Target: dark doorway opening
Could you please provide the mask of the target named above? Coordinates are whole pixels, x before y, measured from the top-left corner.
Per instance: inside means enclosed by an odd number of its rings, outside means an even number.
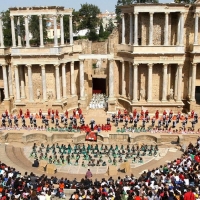
[[[2,88],[0,88],[0,101],[1,103],[4,99],[4,89]]]
[[[93,94],[96,93],[102,93],[106,94],[106,79],[102,78],[93,78]]]
[[[195,91],[195,95],[196,103],[200,104],[200,86],[196,86]]]

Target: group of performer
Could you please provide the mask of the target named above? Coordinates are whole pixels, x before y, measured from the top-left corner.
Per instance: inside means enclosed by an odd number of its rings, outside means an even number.
[[[108,97],[104,94],[93,94],[92,98],[89,104],[89,108],[92,109],[102,109],[107,107],[107,103]]]
[[[30,157],[34,157],[36,159],[41,160],[45,160],[51,164],[53,163],[57,165],[62,165],[66,164],[71,165],[76,165],[76,166],[80,164],[85,168],[85,161],[87,161],[89,166],[106,166],[107,162],[116,165],[121,162],[132,161],[134,164],[138,159],[138,162],[141,162],[143,156],[157,156],[159,150],[157,145],[150,145],[142,144],[141,146],[137,145],[120,145],[122,146],[114,145],[105,145],[103,144],[99,146],[98,144],[94,145],[87,144],[87,146],[78,144],[73,146],[69,144],[68,145],[60,144],[62,145],[57,144],[49,145],[45,146],[42,142],[38,147],[35,142],[30,153]],[[83,164],[80,163],[81,159]],[[107,160],[108,157],[108,162]]]
[[[145,110],[147,111],[141,110],[139,113],[135,108],[132,113],[127,113],[129,112],[125,109],[122,114],[121,110],[118,110],[116,114],[112,114],[112,121],[118,128],[118,123],[121,122],[125,122],[125,128],[128,124],[129,123],[133,123],[135,128],[136,127],[137,127],[139,121],[141,120],[142,122],[142,127],[146,128],[145,127],[146,123],[149,123],[151,120],[151,126],[154,127],[155,125],[156,119],[158,122],[157,127],[160,128],[163,126],[163,127],[169,129],[167,128],[171,125],[169,124],[172,123],[171,127],[176,129],[176,125],[180,122],[181,119],[182,127],[184,130],[190,118],[191,120],[191,124],[193,130],[196,123],[197,125],[198,121],[198,114],[193,111],[192,110],[191,115],[186,114],[184,115],[179,112],[178,113],[174,115],[173,111],[171,109],[168,113],[165,109],[163,112],[161,117],[160,114],[158,110],[156,110],[155,115],[152,117],[151,118],[148,110]]]

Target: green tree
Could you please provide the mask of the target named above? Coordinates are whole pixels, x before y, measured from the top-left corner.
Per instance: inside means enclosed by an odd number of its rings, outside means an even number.
[[[98,19],[97,15],[100,14],[100,10],[97,6],[92,4],[87,4],[87,3],[85,4],[81,4],[81,9],[80,7],[79,14],[80,22],[78,26],[79,31],[80,30],[84,29],[88,29],[89,30],[87,35],[90,40],[96,40],[98,39],[98,35],[96,33],[96,28],[98,27],[99,23],[99,17]]]
[[[40,44],[40,36],[39,21],[39,16],[35,15],[32,15],[30,18],[29,28],[30,34],[31,32],[33,39],[32,37],[32,41],[35,45],[39,46]],[[43,31],[43,35],[44,41],[46,40],[47,36],[47,31],[46,20],[45,16],[42,16]]]
[[[12,46],[12,39],[11,26],[10,11],[8,10],[6,11],[1,13],[2,15],[3,28],[4,40],[4,44],[7,48],[8,47]]]
[[[112,33],[113,30],[115,26],[112,20],[113,19],[109,19],[109,21],[107,25],[106,30],[107,31],[111,33]]]
[[[99,33],[99,37],[102,38],[104,37],[104,29],[102,23],[100,25]]]

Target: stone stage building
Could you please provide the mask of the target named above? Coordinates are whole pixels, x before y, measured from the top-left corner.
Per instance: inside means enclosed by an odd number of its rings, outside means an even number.
[[[10,12],[12,33],[12,47],[5,49],[3,41],[2,22],[0,17],[0,73],[0,111],[7,109],[11,111],[21,108],[25,109],[29,108],[31,112],[37,112],[40,108],[46,111],[50,106],[61,111],[66,109],[70,110],[79,106],[86,109],[93,93],[98,92],[106,93],[109,97],[108,102],[108,111],[112,112],[120,108],[126,108],[131,111],[134,108],[140,109],[144,107],[152,112],[156,109],[164,109],[183,110],[188,111],[199,108],[200,98],[200,53],[199,20],[200,4],[196,3],[191,5],[171,3],[172,4],[135,4],[121,7],[122,13],[122,20],[117,29],[115,29],[106,42],[93,43],[86,40],[73,41],[72,14],[72,9],[64,9],[64,7],[42,7],[10,8]],[[31,15],[39,15],[40,39],[40,47],[31,47],[29,43],[29,37],[25,37],[26,41],[26,46],[22,46],[20,35],[15,35],[15,20],[20,16],[24,16],[26,35],[29,35],[28,18]],[[52,15],[54,18],[54,44],[51,46],[45,46],[43,40],[42,19],[42,15]],[[64,41],[63,15],[69,15],[70,43]],[[57,36],[57,20],[60,20],[61,38],[59,44]],[[19,25],[19,19],[16,24]]]

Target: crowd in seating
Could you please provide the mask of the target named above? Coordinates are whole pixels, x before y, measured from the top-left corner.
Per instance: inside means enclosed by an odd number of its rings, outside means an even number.
[[[27,172],[23,175],[14,168],[3,163],[0,163],[0,195],[2,200],[13,199],[51,199],[53,195],[64,199],[64,189],[75,189],[75,192],[71,196],[71,200],[79,199],[96,200],[132,200],[130,199],[139,200],[183,200],[194,200],[200,198],[200,150],[200,138],[198,138],[196,144],[190,143],[184,152],[181,157],[157,167],[157,168],[151,170],[145,171],[137,178],[132,174],[130,175],[125,175],[125,177],[119,177],[115,180],[111,177],[107,179],[97,180],[94,181],[91,179],[92,175],[92,169],[90,178],[87,176],[79,181],[75,179],[73,180],[69,180],[64,177],[59,179],[54,176],[50,178],[44,175],[37,177],[32,173],[28,174]]]
[[[107,164],[117,165],[117,163],[121,163],[123,162],[130,161],[134,163],[136,162],[143,163],[143,156],[157,156],[158,152],[158,145],[148,145],[142,144],[141,146],[137,145],[121,145],[121,147],[110,145],[103,145],[99,146],[98,144],[94,145],[87,144],[87,146],[83,145],[75,145],[73,146],[69,144],[67,146],[63,144],[61,145],[57,144],[49,145],[49,144],[45,146],[43,143],[39,146],[34,143],[30,156],[35,158],[37,160],[46,160],[49,164],[64,165],[76,165],[74,166],[81,165],[82,167],[93,166],[91,167],[98,166],[107,166]],[[106,161],[105,158],[106,157],[108,158],[108,164]],[[82,163],[80,163],[80,159],[82,156]]]

